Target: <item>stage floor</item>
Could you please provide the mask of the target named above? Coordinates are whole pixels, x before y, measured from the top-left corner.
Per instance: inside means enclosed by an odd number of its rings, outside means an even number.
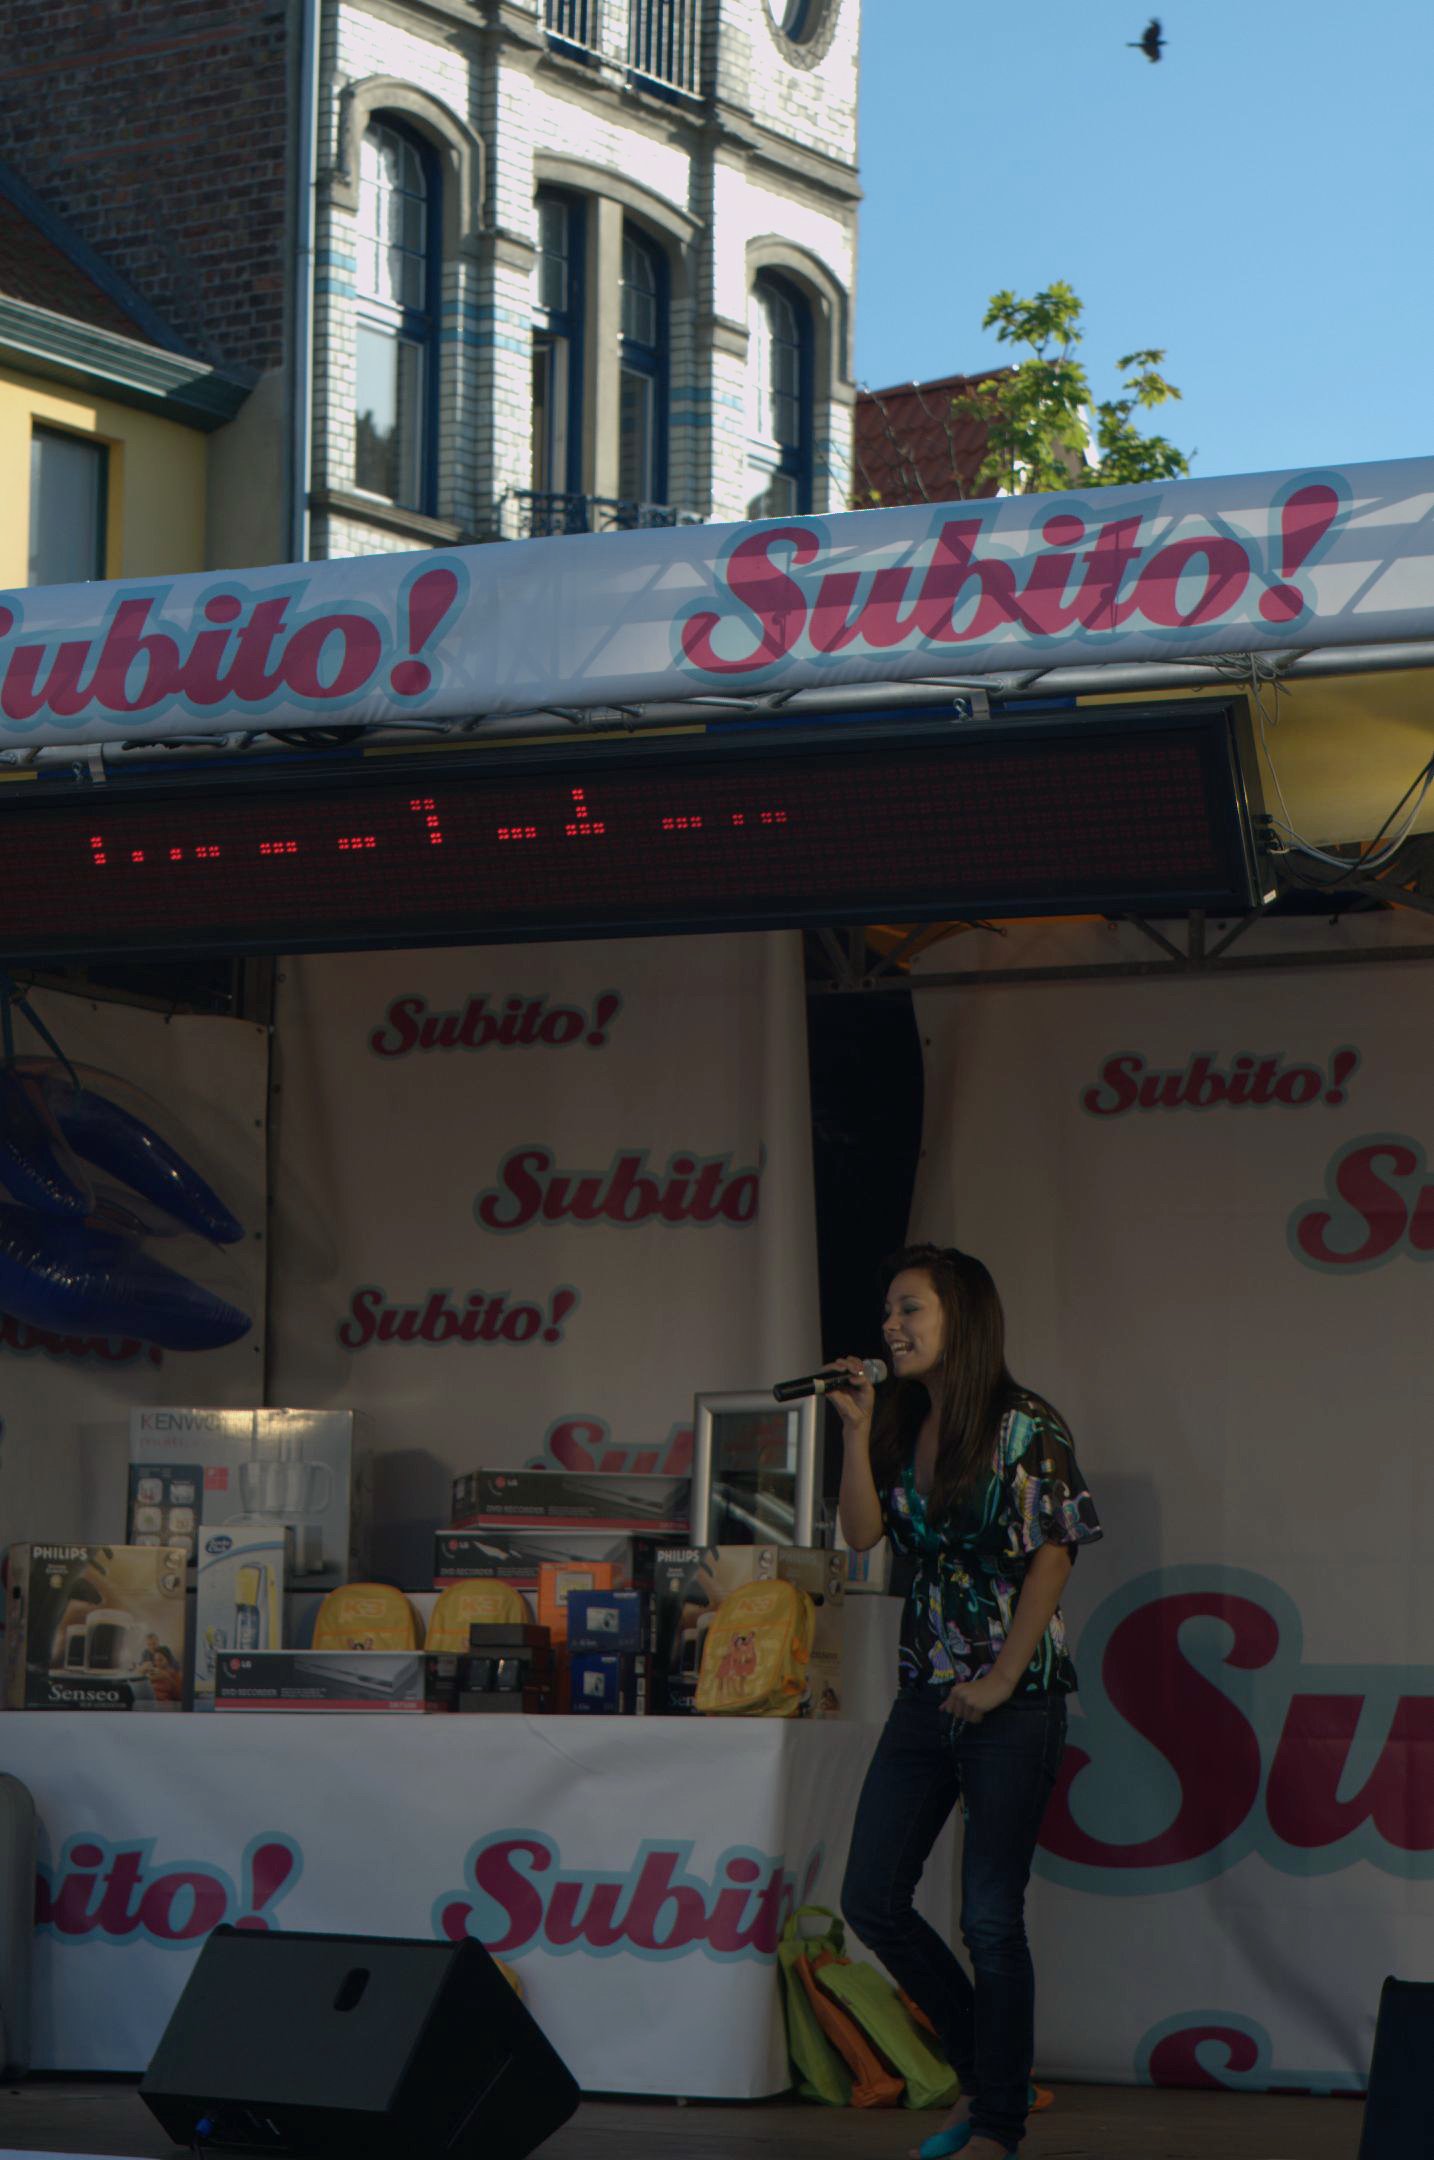
[[[1349,2100],[1165,2092],[1142,2088],[1062,2086],[1054,2107],[1034,2119],[1023,2149],[1023,2160],[1243,2160],[1353,2160],[1359,2137],[1362,2108]],[[615,2100],[586,2102],[568,2125],[539,2149],[544,2160],[768,2160],[898,2160],[938,2118],[905,2113],[837,2111],[794,2103],[685,2105]],[[172,2160],[175,2152],[127,2082],[38,2080],[0,2091],[0,2160],[17,2151]]]

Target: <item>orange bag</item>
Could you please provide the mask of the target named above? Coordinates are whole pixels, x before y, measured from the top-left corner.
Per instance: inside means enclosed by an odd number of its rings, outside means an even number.
[[[905,2081],[888,2069],[852,2017],[816,1984],[812,1962],[804,1955],[794,1960],[796,1971],[821,2028],[841,2056],[852,2078],[851,2106],[861,2108],[900,2106]],[[830,1953],[823,1953],[815,1959],[816,1970],[827,1961]]]

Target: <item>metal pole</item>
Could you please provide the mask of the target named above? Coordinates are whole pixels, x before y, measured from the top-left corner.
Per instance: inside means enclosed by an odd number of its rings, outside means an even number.
[[[291,309],[290,435],[288,504],[289,516],[288,549],[291,562],[308,560],[310,535],[309,504],[312,459],[313,335],[318,117],[322,0],[298,0],[299,36],[298,124],[295,184],[295,238]]]

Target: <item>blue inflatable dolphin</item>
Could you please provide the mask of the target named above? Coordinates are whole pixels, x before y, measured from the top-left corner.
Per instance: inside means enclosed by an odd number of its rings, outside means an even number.
[[[177,1352],[221,1348],[242,1338],[252,1326],[249,1316],[145,1253],[139,1244],[118,1234],[13,1205],[0,1205],[0,1309],[19,1321],[55,1332],[136,1337]]]
[[[193,1166],[144,1120],[83,1081],[66,1062],[43,1024],[11,986],[0,992],[5,1057],[0,1058],[0,1190],[15,1204],[0,1203],[0,1310],[17,1320],[52,1332],[135,1337],[170,1350],[196,1351],[224,1347],[250,1332],[249,1315],[150,1255],[143,1240],[192,1232],[219,1246],[242,1240],[244,1228]],[[10,1006],[23,1010],[57,1055],[55,1061],[14,1059]],[[89,1178],[85,1164],[102,1174],[103,1183]]]
[[[15,1200],[48,1215],[79,1219],[91,1212],[95,1197],[47,1107],[39,1080],[10,1064],[0,1067],[0,1181]]]
[[[243,1239],[244,1228],[188,1162],[146,1123],[103,1095],[52,1072],[40,1082],[43,1101],[60,1132],[77,1155],[163,1209],[185,1227],[220,1245]]]

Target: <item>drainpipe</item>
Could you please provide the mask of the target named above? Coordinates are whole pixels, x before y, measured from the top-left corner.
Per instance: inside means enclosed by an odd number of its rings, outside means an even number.
[[[312,473],[315,244],[321,19],[322,0],[298,0],[299,32],[299,64],[295,242],[291,302],[292,337],[287,548],[289,561],[302,562],[308,558],[310,525],[308,504]]]

